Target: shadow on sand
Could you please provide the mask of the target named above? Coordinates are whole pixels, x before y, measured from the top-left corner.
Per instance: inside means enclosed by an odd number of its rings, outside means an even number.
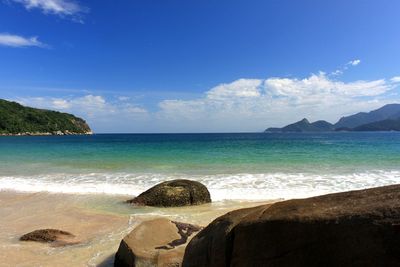
[[[114,265],[114,260],[115,254],[112,254],[107,257],[107,258],[97,265],[99,267],[113,267]]]

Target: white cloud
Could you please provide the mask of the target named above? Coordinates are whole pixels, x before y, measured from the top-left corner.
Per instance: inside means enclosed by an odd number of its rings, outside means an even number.
[[[34,9],[40,9],[43,13],[47,14],[51,14],[58,15],[62,17],[67,16],[73,18],[74,21],[82,22],[81,17],[82,13],[89,11],[86,7],[81,6],[78,2],[70,0],[11,0],[13,1],[22,4],[25,8],[29,10]]]
[[[352,60],[343,65],[338,69],[332,72],[331,71],[331,75],[336,76],[342,75],[343,73],[349,69],[349,66],[356,66],[360,64],[361,62],[361,60],[359,59],[354,59],[356,60]]]
[[[361,80],[346,82],[334,79],[322,72],[303,78],[272,77],[264,79],[239,79],[230,83],[224,83],[216,86],[204,92],[203,96],[186,100],[178,98],[174,99],[164,99],[158,103],[158,109],[152,112],[143,107],[146,103],[133,103],[133,98],[116,96],[109,98],[99,95],[90,94],[77,97],[62,97],[58,98],[46,97],[17,99],[18,101],[31,106],[58,110],[75,114],[86,119],[96,132],[210,132],[261,131],[268,127],[285,125],[306,117],[311,121],[323,119],[334,123],[342,116],[362,111],[369,111],[389,103],[400,102],[400,96],[396,87],[399,81],[396,76],[389,80],[382,79],[372,80]]]
[[[24,105],[34,107],[55,110],[71,113],[86,119],[95,131],[111,131],[118,132],[112,127],[116,127],[123,130],[130,122],[142,120],[148,116],[148,111],[145,109],[133,103],[125,102],[114,102],[106,100],[103,96],[90,94],[85,96],[61,98],[47,97],[31,97],[17,98],[16,101]]]
[[[295,78],[294,79],[282,78],[270,78],[265,81],[266,92],[274,96],[285,96],[299,99],[307,97],[336,96],[338,97],[343,96],[357,97],[355,96],[372,96],[381,94],[390,89],[385,80],[366,81],[358,81],[346,83],[329,79],[323,72],[318,75],[313,74],[309,77],[300,80]]]
[[[394,76],[396,77],[392,77],[390,81],[394,83],[400,83],[400,76]]]
[[[17,35],[14,35],[6,33],[0,33],[0,45],[14,47],[27,47],[32,46],[44,48],[49,46],[43,43],[38,40],[38,37],[34,36],[35,37],[25,37]]]
[[[335,76],[341,75],[345,72],[344,71],[343,69],[338,69],[334,71],[331,73],[331,74]]]
[[[62,99],[56,99],[52,100],[52,106],[56,109],[68,109],[71,105],[69,101]]]
[[[147,112],[147,110],[143,108],[135,106],[127,106],[125,109],[125,111],[133,114],[146,114]]]
[[[234,97],[246,97],[244,98],[251,97],[256,97],[260,96],[260,90],[259,86],[260,86],[263,80],[255,79],[240,79],[229,84],[222,84],[213,88],[207,92],[207,97],[210,99],[220,99]]]
[[[52,109],[60,110],[61,111],[65,110],[66,111],[74,109],[78,111],[82,111],[86,113],[97,112],[104,110],[106,111],[109,105],[106,101],[104,97],[100,96],[90,95],[85,96],[72,98],[64,98],[42,97],[34,97],[20,98],[16,100],[25,105],[30,105],[36,107]]]
[[[397,101],[391,97],[385,98],[385,94],[394,88],[392,83],[382,79],[370,81],[362,81],[344,82],[330,79],[325,73],[318,73],[303,79],[278,77],[265,79],[241,79],[228,84],[219,85],[206,92],[204,97],[190,100],[165,100],[159,103],[160,110],[158,114],[160,121],[167,121],[169,125],[185,125],[194,131],[238,131],[242,130],[253,131],[261,130],[268,126],[281,126],[307,116],[310,120],[324,119],[335,122],[342,116],[355,112],[373,109],[390,102]]]
[[[361,62],[361,60],[360,59],[356,59],[351,61],[350,62],[349,60],[348,65],[356,66],[360,64]]]

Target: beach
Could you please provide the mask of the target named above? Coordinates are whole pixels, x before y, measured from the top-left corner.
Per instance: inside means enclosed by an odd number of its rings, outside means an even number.
[[[181,222],[205,226],[218,217],[230,211],[288,199],[310,197],[330,193],[375,187],[400,183],[399,153],[400,149],[400,135],[396,133],[320,133],[316,134],[191,134],[131,135],[119,134],[84,136],[25,136],[0,138],[0,172],[0,266],[63,266],[67,263],[71,266],[112,266],[114,257],[122,238],[143,221],[155,218],[162,217]],[[211,204],[178,208],[140,207],[131,205],[125,202],[157,184],[174,179],[187,179],[200,182],[208,188],[212,200]],[[78,244],[68,246],[54,247],[49,244],[19,241],[19,237],[34,230],[47,228],[59,229],[73,233]]]
[[[242,1],[161,1],[29,0],[0,0],[0,267],[55,267],[59,266],[142,267],[305,266],[309,267],[332,266],[400,266],[400,26],[400,1]]]
[[[133,207],[124,202],[129,196],[55,194],[47,193],[20,193],[3,190],[0,194],[0,215],[1,219],[0,228],[0,266],[63,266],[67,265],[72,266],[113,266],[114,256],[123,237],[142,221],[158,217],[165,217],[171,219],[205,226],[217,217],[235,209],[260,205],[268,202],[250,202],[228,201],[220,203],[202,205],[193,207],[167,208]],[[53,247],[49,244],[19,241],[20,236],[35,229],[52,228],[65,230],[74,234],[79,244],[62,247]]]

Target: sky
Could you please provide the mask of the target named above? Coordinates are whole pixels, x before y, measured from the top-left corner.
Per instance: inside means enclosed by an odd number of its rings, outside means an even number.
[[[340,117],[362,111],[368,111],[389,103],[400,103],[400,1],[394,0],[328,0],[324,1],[308,0],[192,0],[108,0],[0,0],[0,98],[15,101],[25,105],[71,113],[84,118],[96,133],[225,132],[258,132],[270,127],[279,127],[306,117],[311,121],[322,119],[335,123]]]

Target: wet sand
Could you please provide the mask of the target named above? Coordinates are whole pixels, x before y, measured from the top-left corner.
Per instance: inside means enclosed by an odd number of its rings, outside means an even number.
[[[258,202],[224,201],[206,205],[178,208],[167,208],[133,207],[123,202],[131,196],[54,194],[44,193],[20,193],[8,191],[0,191],[0,266],[112,266],[114,254],[118,248],[120,240],[137,225],[144,220],[156,217],[163,216],[171,219],[205,226],[215,218],[232,210],[264,204],[273,201]],[[76,245],[61,247],[52,247],[48,244],[32,242],[22,242],[18,240],[20,236],[31,231],[46,228],[53,228],[72,232],[81,243]]]

